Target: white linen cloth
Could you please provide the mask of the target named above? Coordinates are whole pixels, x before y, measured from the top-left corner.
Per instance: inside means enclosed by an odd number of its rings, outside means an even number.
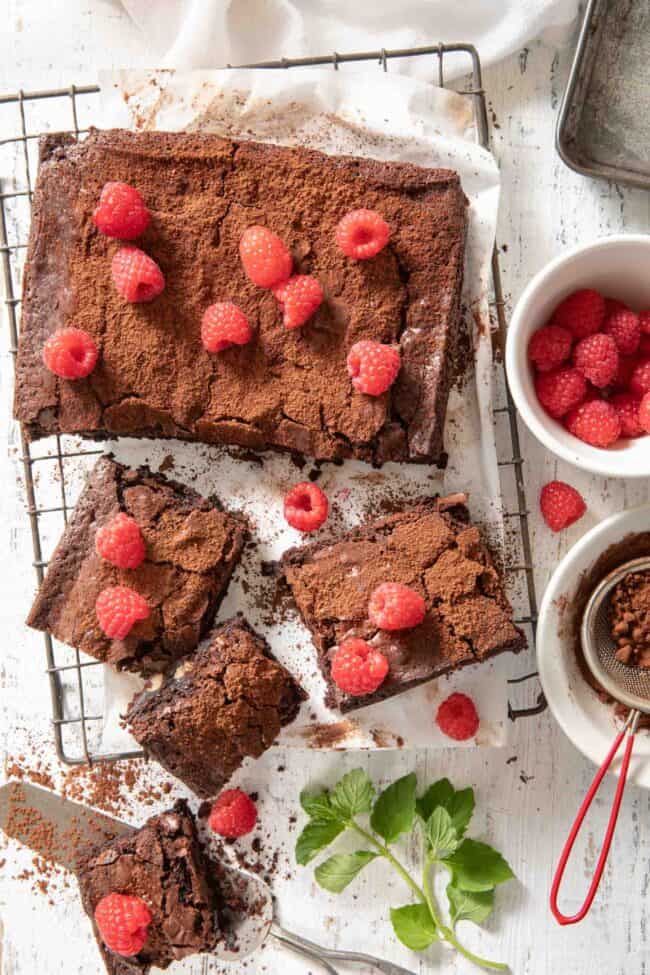
[[[210,68],[282,58],[348,52],[423,46],[440,43],[467,42],[477,47],[484,65],[499,60],[548,29],[566,27],[575,19],[579,0],[401,0],[361,0],[355,4],[345,0],[159,0],[122,0],[124,7],[142,31],[162,66],[180,68]],[[422,72],[423,64],[402,59],[393,63],[396,70],[411,74]],[[467,62],[456,61],[450,71],[464,72]]]

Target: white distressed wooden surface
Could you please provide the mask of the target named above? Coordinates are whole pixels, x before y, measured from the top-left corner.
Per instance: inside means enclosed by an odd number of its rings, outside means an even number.
[[[351,892],[333,899],[314,886],[307,871],[292,867],[291,848],[297,827],[289,823],[300,788],[309,781],[326,781],[343,770],[362,763],[376,779],[389,779],[414,768],[423,779],[447,774],[457,785],[473,784],[477,791],[480,808],[472,831],[489,839],[505,852],[520,880],[503,888],[495,918],[482,933],[469,925],[464,938],[484,955],[507,960],[517,975],[569,972],[579,975],[642,975],[649,965],[645,902],[649,885],[650,823],[648,794],[631,789],[624,802],[619,829],[598,900],[589,919],[576,929],[559,929],[548,912],[547,897],[553,864],[593,770],[547,716],[514,725],[507,749],[339,755],[309,755],[307,762],[277,751],[264,759],[253,780],[269,782],[262,804],[264,818],[279,823],[285,839],[275,882],[281,918],[288,926],[333,945],[365,946],[419,972],[470,972],[468,964],[434,949],[422,959],[396,945],[385,919],[387,897],[395,904],[407,900],[402,889],[377,867]],[[504,172],[500,240],[508,246],[501,258],[508,301],[516,299],[531,274],[566,246],[615,230],[647,231],[650,213],[648,194],[584,180],[562,166],[553,149],[554,123],[571,53],[534,42],[517,56],[485,72],[485,84],[495,116],[494,148]],[[25,765],[50,753],[49,704],[41,638],[22,625],[34,590],[29,530],[17,484],[17,430],[9,423],[11,367],[2,328],[2,392],[1,511],[4,530],[1,564],[0,749],[5,757],[25,756]],[[99,66],[148,65],[150,61],[116,5],[100,0],[8,0],[0,51],[2,91],[90,82]],[[53,905],[16,876],[32,859],[12,843],[0,852],[6,860],[0,872],[0,972],[4,975],[94,974],[103,971],[73,889],[61,888]],[[557,462],[522,431],[539,593],[563,552],[589,527],[611,511],[648,499],[648,486],[593,478]],[[552,537],[538,518],[536,500],[540,485],[555,476],[565,477],[582,490],[589,503],[589,515],[567,533]],[[607,782],[586,830],[566,893],[577,907],[596,857],[614,788]],[[239,971],[274,973],[318,970],[271,948]],[[356,896],[376,902],[377,922],[362,933],[354,924]],[[174,969],[204,975],[220,971],[212,961],[199,960]],[[531,662],[522,658],[513,665],[514,673],[525,673]]]

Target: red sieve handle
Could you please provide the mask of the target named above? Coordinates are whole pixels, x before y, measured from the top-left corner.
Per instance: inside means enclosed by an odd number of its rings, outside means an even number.
[[[556,920],[563,926],[580,922],[589,912],[600,883],[614,834],[627,777],[639,715],[639,712],[631,712],[625,725],[615,739],[609,752],[597,773],[581,805],[564,847],[553,879],[550,896],[551,910]],[[591,883],[584,902],[579,911],[574,916],[565,916],[560,910],[557,903],[559,889],[570,854],[587,812],[628,731],[627,739],[614,800],[602,847]]]

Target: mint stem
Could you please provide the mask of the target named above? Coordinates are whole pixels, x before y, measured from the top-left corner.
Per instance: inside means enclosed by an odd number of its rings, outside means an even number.
[[[354,820],[350,820],[348,825],[352,828],[378,851],[380,855],[387,859],[421,902],[427,903],[424,891],[415,881],[408,872],[392,853],[386,845],[378,840],[369,832],[362,827]]]

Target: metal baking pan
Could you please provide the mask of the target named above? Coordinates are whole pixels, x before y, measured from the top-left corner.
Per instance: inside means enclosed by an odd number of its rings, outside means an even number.
[[[648,66],[650,62],[650,0],[589,0],[556,129],[556,148],[563,161],[578,173],[644,188],[650,188],[650,84],[648,80]]]

